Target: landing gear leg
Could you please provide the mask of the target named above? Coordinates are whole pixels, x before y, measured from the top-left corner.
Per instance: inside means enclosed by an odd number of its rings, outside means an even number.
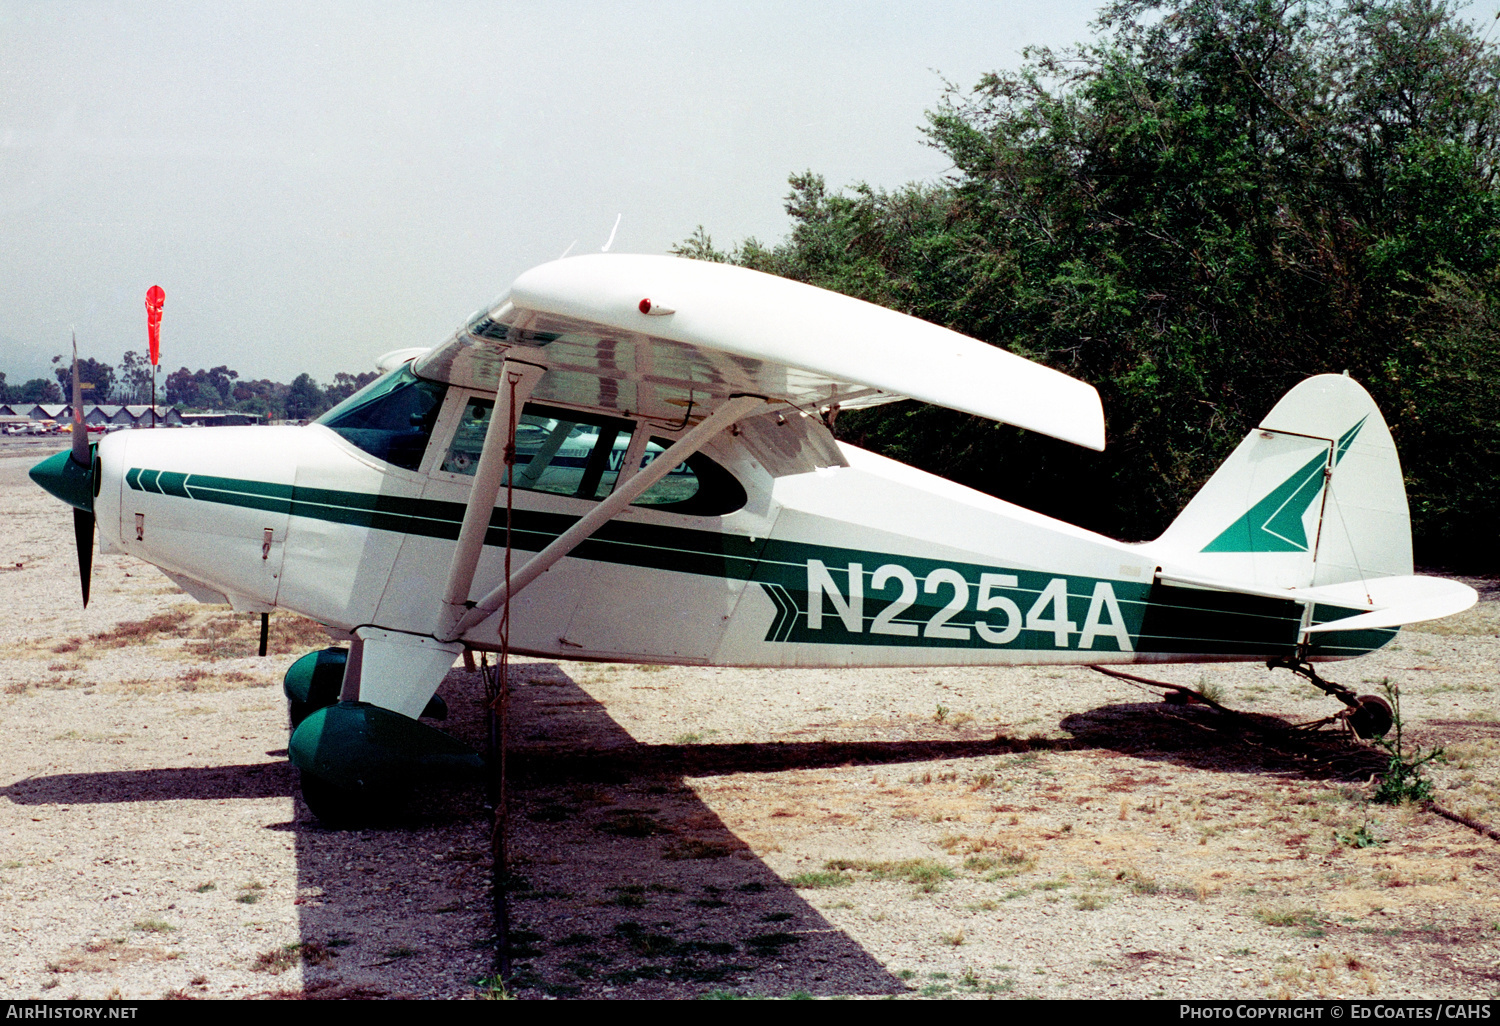
[[[1307,660],[1297,657],[1279,657],[1267,661],[1267,669],[1284,668],[1306,679],[1321,690],[1343,703],[1346,707],[1343,712],[1329,719],[1342,721],[1361,739],[1367,740],[1384,736],[1392,727],[1394,720],[1392,709],[1384,699],[1376,695],[1358,695],[1348,687],[1322,678]],[[1316,721],[1320,724],[1328,721]]]

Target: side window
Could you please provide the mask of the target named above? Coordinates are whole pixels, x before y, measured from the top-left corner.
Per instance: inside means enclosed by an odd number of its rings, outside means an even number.
[[[515,488],[599,500],[609,495],[617,482],[636,424],[632,421],[527,403],[517,421]],[[690,457],[640,496],[633,505],[689,515],[720,516],[742,508],[748,499],[743,487],[727,470],[701,452]],[[439,467],[444,472],[472,476],[476,470],[495,404],[488,398],[470,397]],[[666,439],[650,438],[641,461],[644,468],[673,444]]]
[[[674,468],[660,481],[645,492],[633,505],[646,506],[665,511],[698,516],[723,516],[745,506],[748,495],[735,477],[704,453],[698,452]],[[664,452],[671,443],[663,439],[653,438],[648,441],[642,462],[643,468]]]
[[[604,498],[613,487],[634,425],[630,421],[527,404],[517,422],[515,488],[593,499]],[[443,472],[474,475],[495,404],[489,399],[470,397],[460,420],[460,424],[440,466]]]
[[[660,481],[645,492],[636,501],[635,505],[654,506],[669,506],[690,500],[699,491],[700,483],[690,464],[685,462],[675,467]],[[663,439],[652,438],[647,444],[642,460],[642,468],[649,466],[671,444]]]
[[[378,379],[319,418],[316,423],[325,425],[362,450],[390,464],[415,471],[421,462],[446,391],[446,385],[417,378],[408,364]]]

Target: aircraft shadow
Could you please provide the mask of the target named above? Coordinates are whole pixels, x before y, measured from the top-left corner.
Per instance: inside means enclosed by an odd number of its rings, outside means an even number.
[[[1066,716],[1059,724],[1071,737],[1013,737],[1002,733],[946,739],[865,740],[723,744],[661,745],[638,744],[598,748],[512,747],[512,765],[524,766],[525,772],[559,781],[611,773],[628,775],[673,774],[697,777],[861,765],[885,765],[1012,754],[1029,751],[1072,751],[1099,749],[1214,771],[1301,775],[1309,779],[1362,779],[1385,768],[1386,755],[1335,730],[1299,731],[1278,717],[1251,713],[1222,713],[1202,705],[1177,706],[1162,702],[1139,702],[1104,706]]]
[[[767,995],[897,994],[909,988],[768,868],[687,785],[674,759],[656,760],[556,665],[518,664],[510,707],[509,821],[512,988],[559,997],[688,997],[719,989]],[[296,827],[302,948],[336,956],[304,968],[309,996],[415,995],[428,991],[406,951],[437,954],[449,979],[491,974],[489,814],[481,786],[424,790],[413,796],[406,813],[379,831],[339,832],[320,829],[300,801]],[[443,729],[483,748],[483,685],[477,675],[454,670],[441,690],[451,710]]]
[[[1161,701],[1104,706],[1064,717],[1060,724],[1077,747],[1109,750],[1139,758],[1165,761],[1191,768],[1221,772],[1260,773],[1309,779],[1360,781],[1385,770],[1388,758],[1382,751],[1354,740],[1350,734],[1331,729],[1304,732],[1273,716],[1245,712],[1226,714],[1202,705],[1178,706]]]
[[[288,763],[283,762],[234,765],[60,774],[27,778],[0,789],[0,795],[20,805],[71,804],[106,804],[185,799],[194,800],[255,799],[290,796],[296,789],[295,772]]]

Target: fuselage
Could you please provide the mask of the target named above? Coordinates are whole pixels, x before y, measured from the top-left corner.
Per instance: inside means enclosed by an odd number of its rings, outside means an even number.
[[[652,501],[630,507],[514,598],[509,644],[514,651],[563,658],[753,666],[816,666],[1143,662],[1270,658],[1294,653],[1303,619],[1302,605],[1273,598],[1163,586],[1155,579],[1164,554],[1095,534],[833,440],[820,421],[791,412],[715,438],[697,461],[675,469]],[[96,505],[102,551],[126,552],[158,566],[198,597],[252,611],[288,608],[345,633],[367,625],[419,635],[432,634],[471,486],[474,424],[494,393],[443,387],[417,436],[375,440],[335,425],[122,432],[100,441],[101,485]],[[530,439],[510,491],[510,559],[513,570],[588,511],[618,479],[625,457],[643,462],[674,437],[675,426],[576,411],[528,407]],[[476,597],[503,581],[506,570],[507,492],[502,488],[473,583]],[[1394,632],[1381,630],[1318,635],[1316,657],[1356,656],[1385,643]],[[461,640],[476,649],[499,646],[498,615],[469,630]],[[1312,622],[1334,620],[1348,611],[1319,606]]]

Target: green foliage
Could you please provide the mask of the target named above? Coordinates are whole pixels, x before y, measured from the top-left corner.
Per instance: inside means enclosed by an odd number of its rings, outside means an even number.
[[[1400,690],[1387,679],[1382,682],[1382,690],[1391,706],[1393,719],[1391,732],[1375,741],[1389,754],[1387,770],[1380,780],[1371,799],[1374,803],[1389,804],[1430,801],[1433,797],[1432,783],[1423,774],[1423,768],[1427,763],[1444,758],[1445,750],[1440,746],[1425,750],[1420,746],[1414,746],[1409,752],[1404,745],[1404,727],[1400,704]]]
[[[855,871],[868,874],[870,879],[877,881],[899,881],[917,885],[920,890],[930,892],[938,889],[942,882],[953,879],[956,875],[953,870],[931,859],[918,858],[896,861],[883,861],[838,859],[825,863],[825,869],[832,873],[844,873]]]
[[[323,392],[309,374],[303,373],[292,381],[285,400],[285,410],[288,418],[300,420],[311,418],[328,406]]]
[[[1119,0],[1102,10],[1095,40],[1070,51],[1031,50],[1020,71],[990,73],[968,92],[952,86],[928,117],[927,140],[954,163],[945,181],[884,192],[862,185],[835,193],[812,171],[790,177],[790,237],[769,249],[753,238],[721,252],[702,228],[676,250],[686,256],[736,262],[900,309],[1052,365],[1098,386],[1108,418],[1110,449],[1099,455],[951,411],[901,404],[845,414],[837,423],[841,436],[953,479],[1118,537],[1153,537],[1286,390],[1310,373],[1348,371],[1371,391],[1390,423],[1406,468],[1419,558],[1475,563],[1500,561],[1493,521],[1500,515],[1500,345],[1500,88],[1500,48],[1436,0],[1291,0]]]
[[[814,870],[797,874],[787,879],[788,886],[798,889],[821,889],[847,886],[853,883],[853,878],[845,872],[837,870],[830,870],[818,871]]]
[[[1367,818],[1358,828],[1346,831],[1335,831],[1334,835],[1336,843],[1346,847],[1360,849],[1377,846],[1385,842],[1372,831],[1370,822]]]
[[[78,362],[78,374],[81,384],[92,386],[83,392],[83,402],[88,403],[107,403],[115,382],[115,369],[111,366],[92,358],[80,358]],[[53,357],[54,373],[65,402],[71,402],[73,379],[73,366],[71,358],[60,355]]]
[[[42,403],[46,404],[63,402],[62,392],[54,382],[43,378],[35,378],[27,381],[15,390],[18,394],[14,395],[10,401],[29,403]]]

